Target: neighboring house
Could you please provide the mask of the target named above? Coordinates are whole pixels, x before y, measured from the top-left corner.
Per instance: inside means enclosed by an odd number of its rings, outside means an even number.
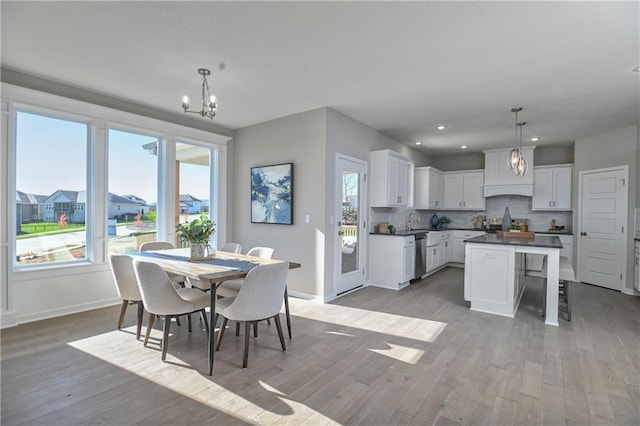
[[[19,224],[34,221],[42,221],[44,218],[44,200],[48,197],[45,195],[28,194],[17,190],[16,199],[17,212],[16,221]]]
[[[43,203],[44,205],[44,222],[57,222],[63,214],[66,214],[68,223],[85,223],[86,191],[76,191],[58,190],[44,199]]]
[[[142,207],[141,213],[146,214],[150,212],[155,212],[157,209],[155,203],[148,204],[147,201],[141,198],[134,195],[128,194],[126,195],[122,195],[121,197],[134,201],[140,204]]]
[[[124,215],[130,215],[132,220],[137,214],[145,214],[151,211],[145,200],[131,195],[123,196],[119,196],[110,192],[108,195],[108,219],[120,218]]]
[[[203,213],[203,205],[207,206],[206,211],[208,211],[208,203],[196,198],[189,194],[180,194],[180,210],[181,214],[198,214]]]

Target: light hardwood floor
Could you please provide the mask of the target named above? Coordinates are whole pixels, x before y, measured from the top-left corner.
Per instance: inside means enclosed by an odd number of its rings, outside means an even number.
[[[135,337],[135,309],[128,311],[124,330],[115,331],[119,306],[14,327],[2,331],[1,393],[1,425],[28,424],[57,425],[86,424],[293,424],[297,425],[352,424],[388,425],[509,424],[603,424],[640,425],[640,299],[589,285],[574,284],[573,321],[560,320],[560,327],[545,326],[540,316],[540,281],[532,277],[515,320],[470,311],[463,300],[462,269],[448,268],[401,291],[365,288],[324,306],[292,298],[293,339],[282,353],[274,325],[260,324],[258,339],[252,339],[247,370],[241,368],[243,341],[229,329],[215,360],[213,377],[206,376],[206,336],[198,327],[189,335],[186,326],[173,326],[167,362],[162,364],[158,347],[159,329],[154,330],[155,341],[146,348]]]

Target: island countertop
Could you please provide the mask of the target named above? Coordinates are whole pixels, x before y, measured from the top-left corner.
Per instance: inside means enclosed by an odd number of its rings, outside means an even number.
[[[555,248],[562,249],[563,245],[559,237],[555,235],[550,236],[544,235],[537,235],[533,238],[511,237],[503,237],[496,234],[487,234],[463,240],[466,243],[493,244],[500,245],[523,246],[536,247]]]

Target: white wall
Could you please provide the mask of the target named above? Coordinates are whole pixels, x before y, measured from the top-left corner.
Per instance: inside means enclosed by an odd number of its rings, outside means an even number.
[[[577,140],[575,144],[574,159],[574,174],[575,180],[573,199],[579,200],[578,187],[579,172],[584,171],[625,165],[629,166],[629,188],[627,234],[627,257],[626,280],[624,291],[633,293],[634,261],[633,243],[635,221],[634,208],[638,202],[636,198],[638,181],[638,159],[639,137],[638,126],[631,126]],[[580,231],[577,226],[580,213],[578,209],[574,217],[574,228],[578,239]]]

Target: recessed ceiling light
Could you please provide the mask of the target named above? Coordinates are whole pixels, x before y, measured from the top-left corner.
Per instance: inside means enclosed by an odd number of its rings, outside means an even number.
[[[466,149],[470,146],[466,145],[461,145],[460,148],[462,149]]]
[[[539,141],[543,139],[542,137],[536,137],[538,136],[530,138],[531,143],[532,142],[536,142]]]
[[[640,66],[638,66],[634,68],[631,70],[634,72],[640,72]]]
[[[440,124],[435,127],[437,130],[444,130],[448,128],[448,126],[444,124]]]
[[[422,145],[422,142],[421,141],[417,141],[416,140],[415,145]]]

